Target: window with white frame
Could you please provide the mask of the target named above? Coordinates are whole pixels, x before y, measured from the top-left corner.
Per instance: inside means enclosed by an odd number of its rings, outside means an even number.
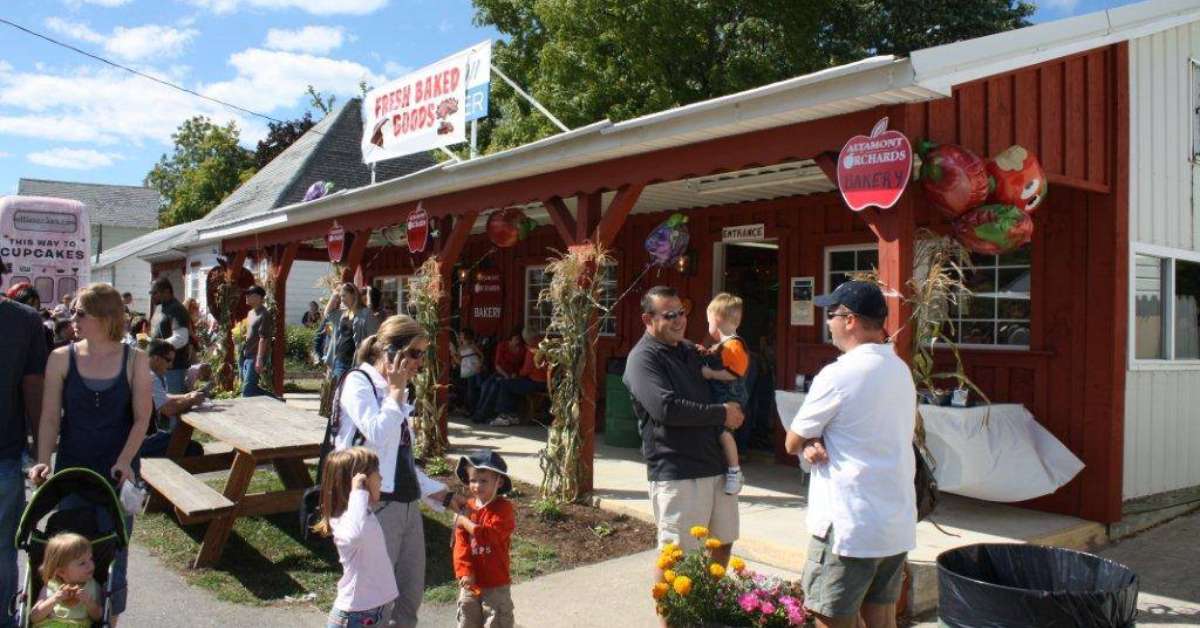
[[[1135,245],[1132,268],[1133,276],[1132,295],[1132,350],[1135,359],[1141,361],[1200,361],[1200,253],[1166,250],[1155,247],[1142,247]]]
[[[961,345],[986,347],[1029,348],[1032,308],[1030,287],[1031,279],[1031,249],[1029,245],[1003,255],[972,255],[973,269],[966,272],[966,284],[972,293],[970,297],[959,299],[959,304],[954,313],[953,333],[947,333],[948,337]],[[826,248],[826,290],[831,291],[857,273],[875,270],[878,265],[878,245],[857,245]],[[824,338],[829,339],[827,325]]]
[[[549,287],[551,277],[545,271],[545,266],[526,266],[524,328],[536,334],[542,334],[549,326],[553,308],[547,302],[539,305],[538,298],[542,291]],[[600,301],[601,305],[611,310],[619,297],[616,265],[606,265],[599,270],[601,284]],[[617,329],[617,322],[612,311],[600,321],[599,334],[603,336],[615,336]]]
[[[188,274],[189,286],[189,291],[188,296],[199,301],[201,300],[201,277],[207,274],[203,272],[203,267],[193,267]]]
[[[1192,59],[1190,63],[1191,99],[1192,122],[1191,137],[1192,144],[1191,155],[1193,161],[1200,160],[1200,61]]]
[[[373,279],[372,285],[380,290],[382,306],[387,313],[411,314],[407,309],[408,305],[409,283],[412,276],[381,276]]]

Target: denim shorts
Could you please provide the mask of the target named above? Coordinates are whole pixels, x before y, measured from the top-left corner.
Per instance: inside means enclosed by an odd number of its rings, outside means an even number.
[[[382,606],[373,609],[360,611],[343,611],[335,608],[330,611],[327,620],[327,628],[357,628],[384,625],[383,612],[387,606]]]

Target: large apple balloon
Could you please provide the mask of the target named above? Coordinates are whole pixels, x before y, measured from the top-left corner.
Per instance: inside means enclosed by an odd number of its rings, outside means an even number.
[[[956,236],[967,248],[976,253],[991,255],[1001,254],[1010,251],[1031,241],[1034,228],[1033,219],[1014,205],[996,204],[988,204],[967,212],[953,223]]]
[[[532,230],[536,227],[536,223],[525,215],[520,209],[510,208],[490,214],[486,227],[486,231],[491,242],[499,248],[507,248],[513,246],[519,241],[524,240]]]
[[[986,167],[993,189],[991,199],[998,203],[1012,205],[1026,213],[1031,213],[1044,201],[1048,188],[1047,178],[1036,156],[1029,150],[1019,145],[1013,145],[986,162]]]
[[[950,218],[955,219],[985,202],[988,192],[988,178],[983,160],[972,152],[958,145],[944,144],[932,148],[927,144],[922,147],[924,151],[920,175],[921,184],[928,199]]]
[[[651,259],[651,263],[660,266],[667,266],[686,252],[689,239],[689,235],[686,228],[687,217],[680,213],[675,213],[653,230],[644,242],[645,248]]]

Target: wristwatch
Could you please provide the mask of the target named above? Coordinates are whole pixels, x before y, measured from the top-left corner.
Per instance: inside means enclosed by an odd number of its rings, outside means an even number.
[[[442,500],[442,505],[444,509],[448,508],[452,502],[454,497],[454,493],[447,491],[445,495]]]

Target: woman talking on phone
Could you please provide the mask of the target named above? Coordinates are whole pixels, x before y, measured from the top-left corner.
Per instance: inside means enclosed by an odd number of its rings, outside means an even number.
[[[372,450],[379,456],[382,481],[380,504],[376,514],[384,532],[387,551],[394,570],[399,595],[389,614],[394,626],[415,627],[424,587],[425,547],[420,501],[424,498],[429,506],[440,511],[452,505],[456,511],[461,507],[462,498],[448,492],[443,484],[429,478],[416,466],[413,451],[414,432],[409,419],[414,407],[408,401],[407,384],[420,368],[430,341],[415,320],[406,315],[396,315],[384,320],[376,334],[363,339],[355,357],[356,367],[347,372],[335,396],[335,416],[340,423],[334,446],[340,450],[360,444]]]

